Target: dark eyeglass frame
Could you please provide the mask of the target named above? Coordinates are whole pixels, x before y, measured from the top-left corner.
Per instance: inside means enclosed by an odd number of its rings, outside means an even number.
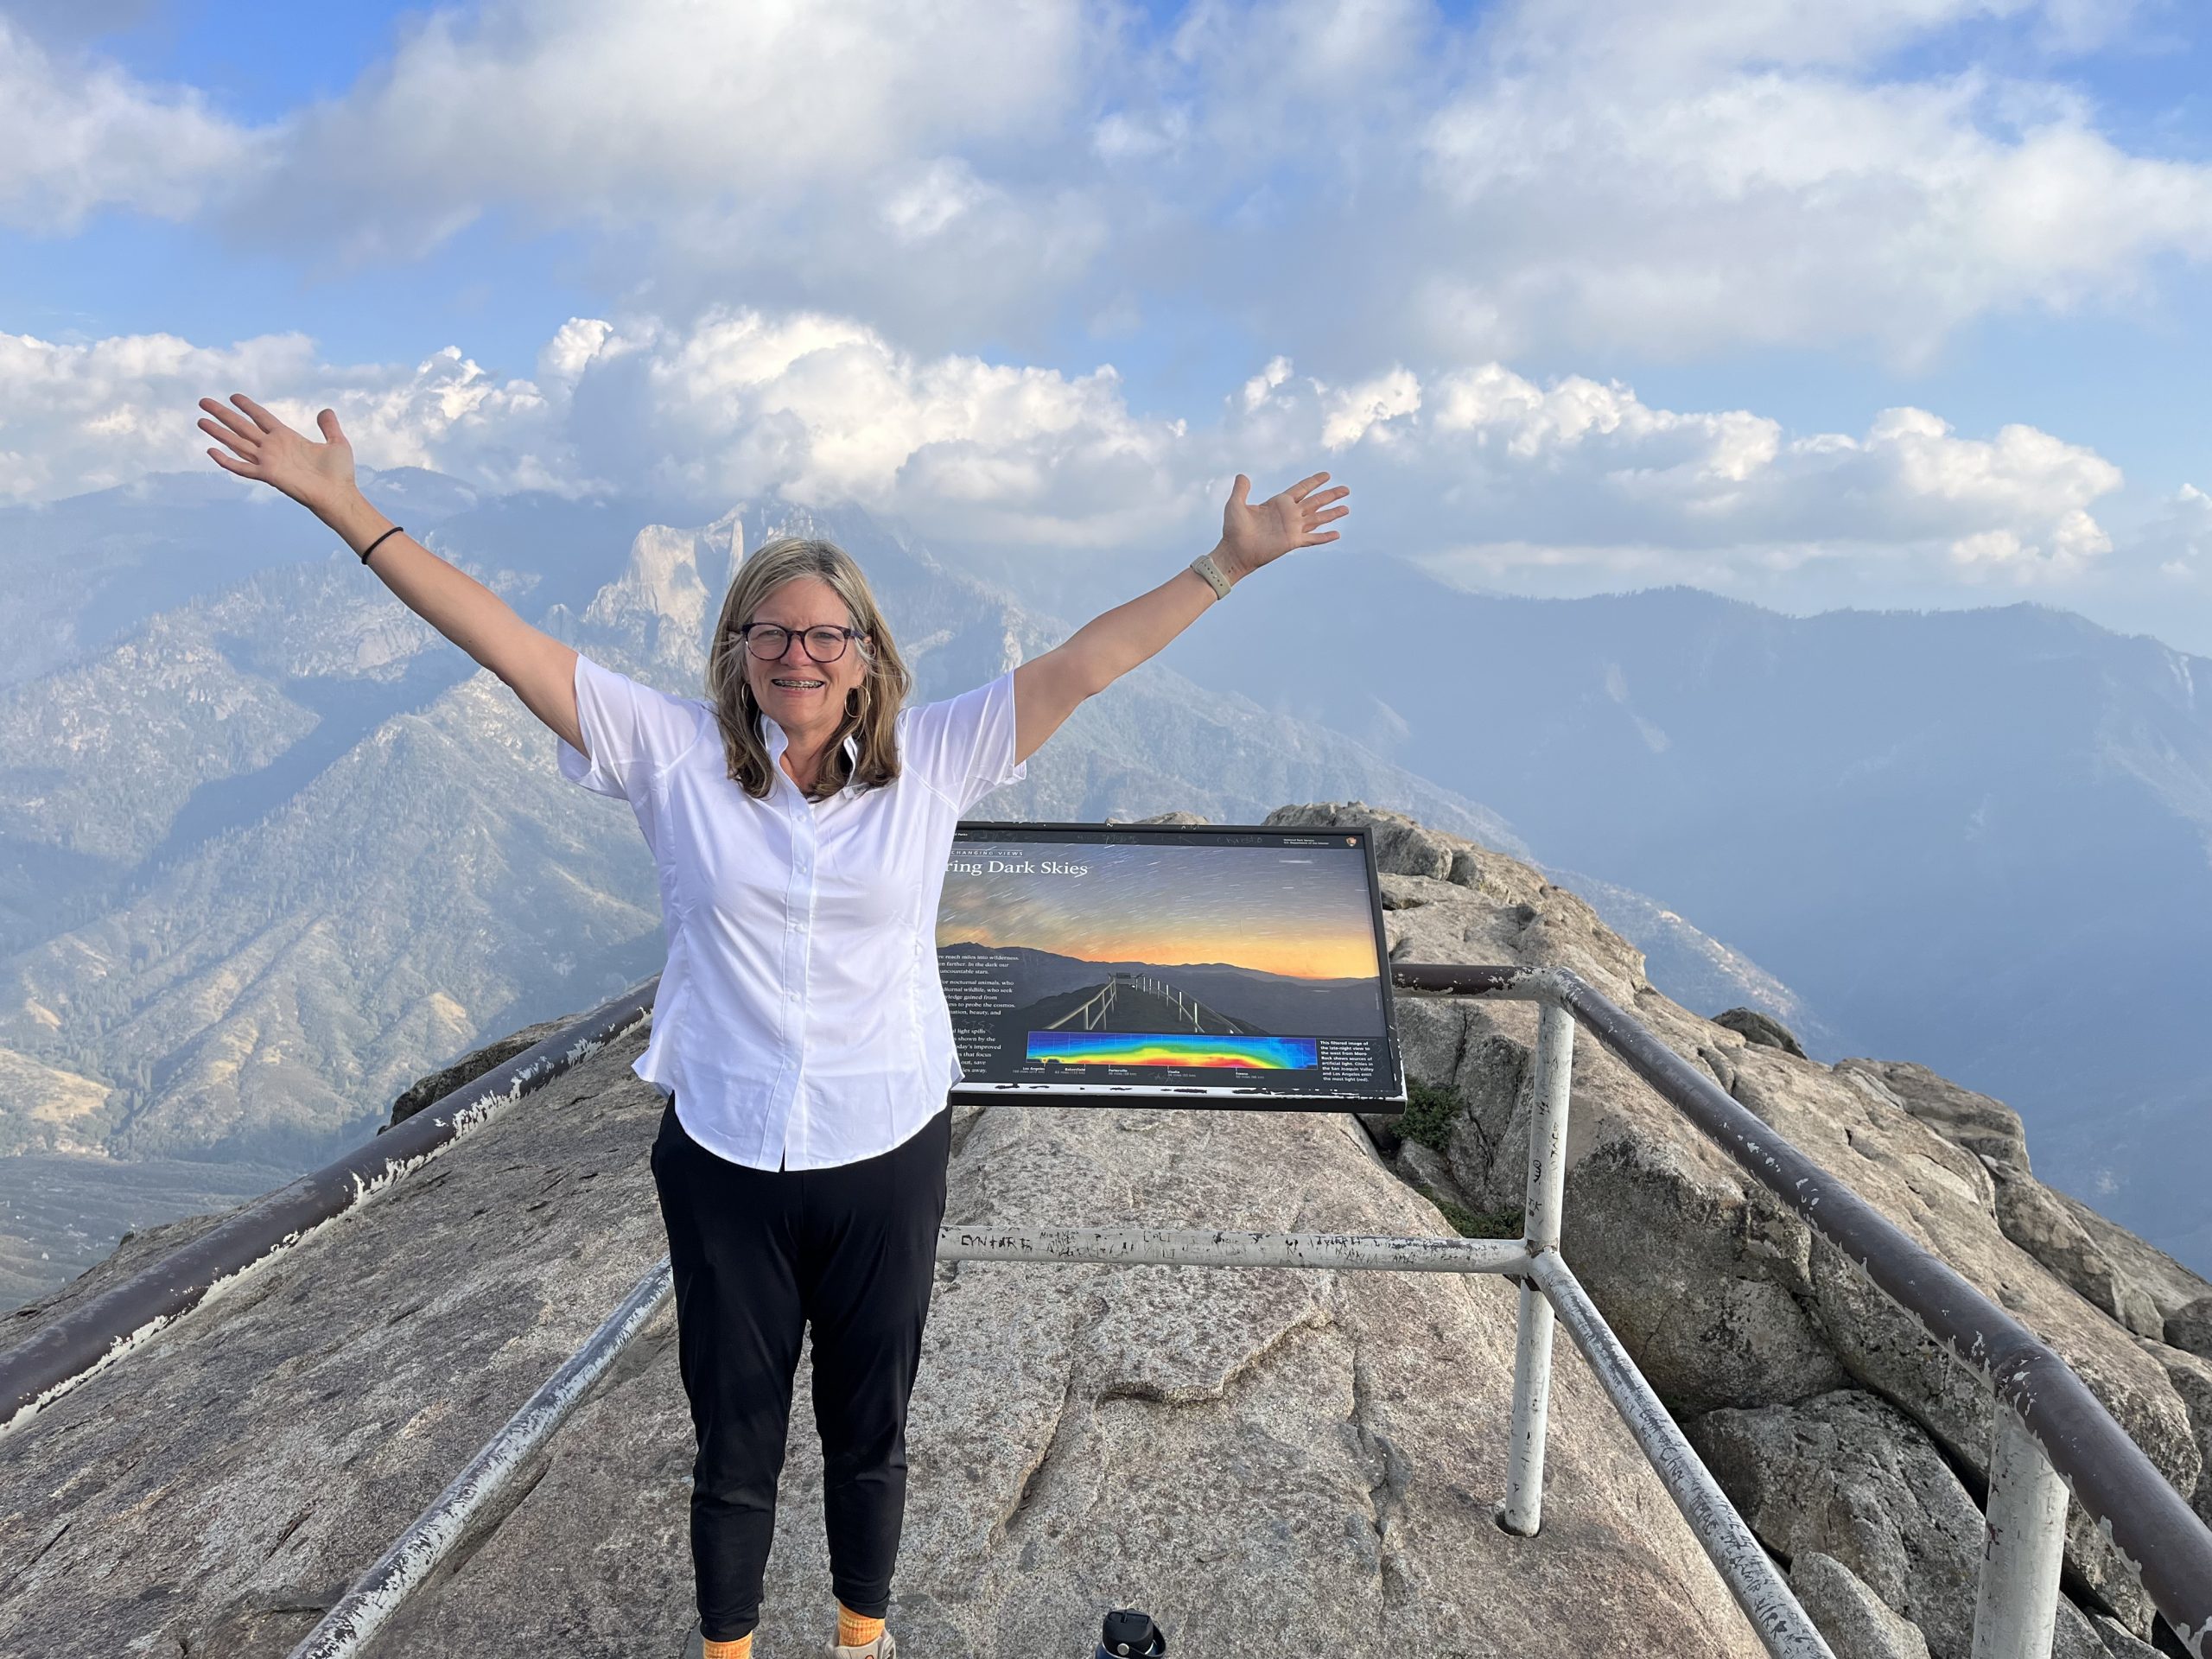
[[[851,641],[864,638],[863,632],[851,627],[820,625],[797,632],[776,624],[749,622],[734,630],[747,651],[756,658],[766,661],[782,661],[787,654],[791,638],[799,638],[804,655],[814,663],[825,665],[841,659]],[[841,636],[841,644],[833,654],[824,658],[815,652],[810,635],[832,632]],[[753,638],[757,630],[764,634],[772,632],[785,635],[782,645],[771,654],[754,646]]]

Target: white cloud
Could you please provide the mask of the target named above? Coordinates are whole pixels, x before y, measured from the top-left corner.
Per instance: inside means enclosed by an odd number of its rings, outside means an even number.
[[[1963,323],[1994,313],[2123,301],[2144,293],[2160,256],[2212,257],[2212,168],[2127,153],[2096,130],[2094,111],[2063,87],[1969,74],[1886,80],[1856,73],[1858,53],[1910,37],[1907,27],[1827,40],[1821,27],[1886,13],[1926,23],[1997,8],[1936,5],[1789,9],[1789,35],[1777,8],[1700,9],[1700,16],[1762,20],[1764,27],[1698,28],[1671,6],[1611,8],[1583,34],[1558,29],[1470,74],[1425,124],[1423,192],[1445,219],[1434,239],[1466,257],[1432,260],[1409,285],[1434,349],[1474,349],[1539,339],[1680,356],[1713,346],[1872,340],[1904,361],[1923,357]]]
[[[244,389],[304,432],[322,404],[336,408],[364,465],[431,467],[493,491],[632,492],[713,509],[772,494],[810,505],[852,500],[934,537],[1020,549],[1121,549],[1205,531],[1235,471],[1249,471],[1265,493],[1320,461],[1359,491],[1354,537],[1494,577],[1518,571],[1726,584],[1812,566],[1902,572],[1942,585],[2074,582],[2101,567],[2112,543],[2094,510],[2122,484],[2120,470],[2091,450],[2020,424],[1974,438],[1915,408],[1885,410],[1860,434],[1788,435],[1777,422],[1745,410],[1678,411],[1648,405],[1627,385],[1571,376],[1541,385],[1494,362],[1428,373],[1396,364],[1339,385],[1299,374],[1285,355],[1223,391],[1211,427],[1133,413],[1112,366],[1084,374],[902,350],[865,323],[819,312],[723,308],[686,327],[651,317],[570,320],[540,348],[533,378],[499,378],[451,346],[412,365],[325,365],[302,336],[273,336],[214,350],[163,335],[70,346],[0,334],[0,499],[40,501],[165,470],[208,468],[195,401]]]
[[[220,116],[195,88],[156,88],[66,46],[50,51],[6,16],[0,16],[0,225],[38,234],[73,234],[100,208],[124,208],[172,220],[198,213],[212,191],[257,165],[264,141]]]
[[[1421,72],[1421,58],[1437,32],[1436,10],[1424,0],[1193,0],[1146,67],[1153,88],[1167,90],[1170,103],[1163,118],[1192,127],[1212,165],[1271,167],[1287,155],[1341,142],[1354,133],[1400,118],[1399,100]],[[1126,118],[1140,124],[1145,117],[1133,105]]]
[[[747,310],[716,312],[688,331],[658,330],[636,366],[638,397],[627,415],[658,457],[643,482],[705,497],[743,498],[776,491],[803,505],[847,499],[916,522],[930,533],[1055,545],[1096,544],[1126,538],[1135,527],[1180,512],[1177,423],[1132,416],[1110,366],[1074,378],[1041,368],[993,365],[963,353],[918,358],[851,321],[802,313],[773,317]]]
[[[290,386],[318,374],[310,340],[300,334],[264,336],[228,348],[205,348],[169,334],[122,336],[77,346],[0,333],[0,501],[36,502],[128,483],[155,471],[184,469],[193,451],[196,398],[255,386]]]
[[[1324,448],[1334,452],[1346,448],[1366,437],[1378,442],[1389,442],[1396,434],[1390,423],[1419,411],[1422,395],[1417,377],[1400,366],[1349,387],[1323,391],[1324,416],[1319,439]]]
[[[1381,480],[1387,538],[1405,545],[1448,546],[1458,567],[1492,575],[1532,567],[1639,579],[1722,581],[1730,570],[1785,571],[1815,561],[1913,565],[1919,574],[1956,582],[2063,582],[2082,575],[2112,544],[2089,509],[2123,484],[2120,470],[2094,452],[2024,425],[2008,425],[1989,440],[1961,436],[1938,417],[1914,408],[1885,410],[1860,436],[1824,432],[1789,438],[1777,423],[1747,411],[1674,411],[1646,405],[1626,386],[1570,376],[1542,387],[1497,363],[1443,372],[1426,390],[1404,370],[1340,394],[1285,376],[1268,405],[1284,434],[1314,430],[1371,478],[1363,493],[1372,505]]]
[[[1526,0],[1509,10],[1499,31],[1507,51],[1533,62],[1595,59],[1627,69],[1673,76],[1695,66],[1760,61],[1790,67],[1854,67],[1936,29],[2025,16],[2048,10],[2039,0],[1851,0],[1850,3],[1816,7],[1753,0],[1720,6],[1693,0],[1647,0],[1625,7],[1607,0]]]
[[[495,492],[537,488],[571,496],[624,489],[719,504],[776,493],[801,505],[852,500],[945,534],[1046,546],[1110,543],[1192,510],[1202,479],[1185,474],[1184,422],[1132,416],[1111,366],[1078,376],[950,354],[920,359],[849,318],[728,309],[680,330],[656,320],[571,319],[539,349],[535,378],[495,377],[454,346],[410,365],[324,365],[303,335],[270,336],[212,349],[166,335],[128,336],[76,346],[0,334],[0,501],[36,502],[132,481],[154,471],[214,470],[196,402],[242,391],[310,436],[318,409],[333,406],[365,467],[431,467]]]
[[[1146,161],[1178,151],[1190,134],[1191,120],[1188,110],[1168,107],[1143,120],[1118,111],[1102,118],[1092,128],[1091,146],[1097,156],[1109,162],[1126,160]]]
[[[1277,355],[1269,360],[1262,371],[1245,382],[1242,392],[1243,405],[1247,412],[1256,410],[1268,399],[1270,394],[1287,379],[1292,366],[1287,356]]]
[[[61,62],[0,22],[0,136],[15,135],[0,217],[67,228],[104,203],[181,216],[212,200],[232,233],[324,268],[421,255],[482,218],[581,232],[594,283],[664,317],[688,319],[732,303],[857,315],[913,348],[936,353],[987,339],[1037,350],[1066,317],[1155,319],[1194,309],[1267,340],[1298,341],[1311,369],[1345,382],[1382,363],[1872,343],[1900,364],[1922,360],[1960,327],[1992,315],[2145,303],[2175,262],[2212,258],[2212,167],[2126,149],[2063,75],[2069,54],[2100,50],[2133,26],[2127,0],[1859,0],[1834,7],[1679,0],[1508,0],[1465,20],[1426,0],[1193,0],[1154,38],[1130,9],[1101,0],[777,0],[726,9],[675,0],[487,0],[479,11],[411,14],[392,53],[343,94],[247,133],[185,93],[145,88],[115,69]],[[1900,69],[1900,63],[1973,59],[1978,40],[2015,75]]]
[[[712,247],[715,231],[757,237],[787,224],[881,219],[898,236],[941,226],[981,189],[961,149],[1016,139],[1056,114],[1071,91],[1084,27],[1074,0],[950,0],[923,9],[889,0],[785,0],[732,7],[650,0],[611,8],[591,0],[490,0],[473,20],[434,10],[403,40],[391,60],[341,98],[298,112],[290,125],[285,163],[241,211],[241,225],[269,236],[314,228],[353,258],[420,253],[493,207],[512,207],[538,224],[591,226],[620,238],[664,232],[678,242]],[[753,253],[790,259],[804,252],[782,239]]]
[[[880,219],[897,240],[909,244],[931,239],[988,198],[1001,194],[982,185],[964,162],[940,159],[922,168],[912,177],[893,188],[880,208]]]
[[[2140,540],[2140,550],[2154,562],[2164,577],[2190,585],[2202,584],[2212,572],[2212,495],[2191,485],[2184,485],[2146,529]]]

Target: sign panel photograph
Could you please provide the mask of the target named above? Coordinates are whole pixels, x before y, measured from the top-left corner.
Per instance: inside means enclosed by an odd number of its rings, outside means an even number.
[[[964,1080],[955,1096],[1201,1094],[1287,1108],[1402,1101],[1377,887],[1366,831],[1241,826],[977,823],[960,826],[948,862],[936,934],[940,970]]]

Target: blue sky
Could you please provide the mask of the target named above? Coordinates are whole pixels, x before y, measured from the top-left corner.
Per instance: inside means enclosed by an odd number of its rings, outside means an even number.
[[[889,0],[829,0],[751,34],[746,9],[531,5],[261,9],[95,0],[60,17],[0,4],[0,334],[15,337],[16,415],[0,420],[0,499],[38,500],[207,462],[188,421],[196,396],[245,389],[301,421],[336,406],[365,464],[433,464],[488,487],[664,487],[693,499],[851,498],[924,531],[1071,557],[1135,557],[1205,535],[1230,472],[1278,484],[1318,465],[1355,484],[1360,528],[1475,586],[1567,594],[1685,580],[1789,609],[2043,601],[2212,652],[2212,66],[2201,8],[2101,0],[1871,0],[1827,7],[1523,0],[1519,3],[948,4],[925,30]]]

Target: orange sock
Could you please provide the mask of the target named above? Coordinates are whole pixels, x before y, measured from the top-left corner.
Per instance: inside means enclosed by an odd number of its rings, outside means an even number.
[[[749,1632],[744,1636],[733,1641],[722,1642],[706,1640],[703,1643],[704,1659],[751,1659],[754,1632]]]
[[[885,1629],[885,1620],[879,1618],[866,1618],[852,1612],[841,1601],[837,1604],[838,1623],[836,1643],[838,1646],[851,1647],[863,1646],[874,1641]]]

